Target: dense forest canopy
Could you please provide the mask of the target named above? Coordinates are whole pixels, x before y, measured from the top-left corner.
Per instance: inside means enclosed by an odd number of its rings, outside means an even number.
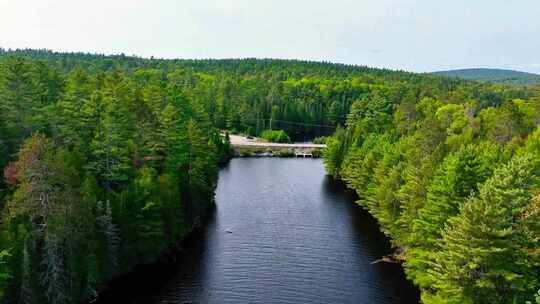
[[[10,56],[0,61],[0,166],[4,174],[0,186],[0,206],[3,210],[0,237],[0,293],[6,303],[83,303],[92,300],[110,278],[131,270],[136,264],[152,262],[178,242],[200,219],[213,202],[218,162],[228,157],[228,147],[209,117],[209,110],[188,95],[182,75],[172,73],[166,82],[152,70],[141,70],[131,74],[119,70],[91,73],[79,68],[65,74],[41,61]]]
[[[496,103],[482,101],[463,94],[467,89],[466,85],[447,96],[416,96],[394,100],[385,98],[354,101],[345,128],[338,129],[334,136],[328,139],[325,162],[328,172],[346,182],[360,197],[358,203],[377,218],[383,231],[391,238],[396,250],[394,258],[404,262],[407,275],[422,291],[422,302],[427,304],[444,303],[520,303],[533,302],[540,285],[540,151],[540,88],[522,95],[501,87],[491,87],[493,97],[501,98]]]
[[[212,204],[217,176],[217,164],[228,159],[229,143],[220,136],[220,129],[259,135],[268,130],[283,130],[295,140],[305,140],[328,134],[325,161],[329,173],[346,181],[360,196],[359,203],[372,213],[395,244],[398,259],[404,259],[408,276],[422,288],[425,303],[521,303],[532,299],[539,288],[539,167],[537,161],[540,133],[535,130],[539,120],[539,90],[348,65],[273,59],[172,60],[73,53],[58,53],[46,50],[0,51],[0,164],[3,174],[0,184],[1,231],[0,236],[0,295],[6,303],[84,303],[94,298],[109,280],[141,263],[151,262],[185,236]]]
[[[536,74],[518,71],[500,69],[478,68],[473,68],[471,69],[464,69],[444,71],[434,72],[434,74],[444,76],[462,78],[460,79],[475,80],[489,82],[510,84],[523,85],[535,85],[540,83],[540,75]]]
[[[7,51],[0,51],[0,57],[20,56],[39,60],[63,75],[79,69],[92,75],[107,71],[121,71],[138,79],[156,78],[167,82],[170,77],[182,78],[184,87],[189,89],[190,98],[194,98],[197,104],[204,104],[212,122],[218,128],[258,134],[266,129],[282,129],[295,140],[308,140],[314,137],[333,134],[336,125],[344,125],[351,104],[355,100],[377,95],[400,100],[405,94],[445,98],[449,94],[461,94],[463,98],[474,99],[486,104],[500,104],[503,94],[511,94],[521,97],[527,93],[517,88],[511,89],[431,75],[425,75],[350,65],[290,60],[256,59],[191,60],[187,59],[146,59],[122,55],[110,56],[79,53],[58,53],[46,50],[27,50]]]

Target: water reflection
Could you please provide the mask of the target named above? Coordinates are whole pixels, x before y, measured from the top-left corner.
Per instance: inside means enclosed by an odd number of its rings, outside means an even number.
[[[404,277],[402,270],[398,265],[371,264],[390,251],[389,243],[379,230],[376,221],[354,203],[354,197],[339,184],[326,177],[321,160],[305,159],[234,159],[234,160],[221,170],[216,199],[217,207],[207,226],[196,234],[186,243],[185,250],[177,255],[177,262],[151,274],[146,274],[143,280],[157,282],[154,287],[128,292],[117,289],[115,303],[408,303],[418,303],[418,292]]]

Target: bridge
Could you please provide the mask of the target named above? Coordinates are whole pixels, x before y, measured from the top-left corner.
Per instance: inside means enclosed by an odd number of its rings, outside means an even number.
[[[240,155],[251,154],[258,156],[284,156],[307,157],[316,157],[320,156],[321,152],[327,146],[323,144],[303,143],[293,143],[289,144],[285,143],[276,143],[264,142],[257,138],[252,138],[236,135],[230,135],[230,141],[236,153]]]

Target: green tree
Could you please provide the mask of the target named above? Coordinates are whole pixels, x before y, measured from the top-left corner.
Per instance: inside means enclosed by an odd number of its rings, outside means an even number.
[[[527,154],[515,158],[509,163],[498,170],[481,188],[479,197],[468,200],[463,206],[459,215],[451,219],[443,234],[442,250],[438,256],[432,272],[436,280],[435,286],[437,291],[434,295],[426,294],[423,300],[428,303],[506,303],[525,302],[539,285],[540,267],[538,256],[540,245],[538,238],[539,233],[540,207],[538,198],[532,195],[540,189],[540,177],[539,164],[535,156]]]
[[[10,270],[7,266],[7,262],[6,261],[9,256],[10,256],[9,251],[4,249],[0,251],[0,300],[4,296],[7,285],[8,282],[11,277]]]
[[[324,151],[324,162],[327,172],[336,178],[340,176],[341,169],[344,158],[349,144],[347,132],[345,129],[338,127],[334,136],[328,138],[326,143],[327,147]]]
[[[93,138],[91,139],[90,148],[92,156],[90,164],[90,168],[104,185],[108,191],[114,190],[125,185],[132,173],[132,146],[133,142],[132,135],[133,122],[132,113],[129,109],[129,99],[132,93],[131,89],[128,84],[122,82],[119,75],[109,75],[103,100],[103,110],[97,123],[97,128]]]
[[[419,209],[417,218],[413,220],[412,230],[409,241],[413,247],[408,250],[407,267],[418,283],[422,286],[428,286],[432,284],[431,275],[423,276],[423,269],[429,268],[429,264],[433,262],[434,254],[439,250],[441,232],[448,219],[458,214],[459,209],[466,199],[478,193],[478,188],[491,174],[494,167],[498,162],[500,151],[497,146],[487,142],[479,145],[468,145],[449,155],[445,158],[437,171],[427,193],[427,199],[423,208]]]
[[[29,232],[26,238],[22,240],[25,244],[24,249],[23,263],[30,264],[30,253],[39,255],[44,267],[40,274],[40,283],[48,300],[54,303],[67,303],[71,301],[69,258],[69,243],[76,241],[79,230],[75,229],[74,215],[80,207],[77,187],[77,175],[75,170],[69,166],[70,162],[63,151],[55,149],[51,141],[41,134],[35,134],[23,144],[16,166],[18,170],[17,180],[19,182],[8,207],[13,216],[26,219],[25,223]],[[37,294],[37,291],[31,291],[32,286],[29,282],[27,293]],[[32,279],[30,273],[28,279]]]

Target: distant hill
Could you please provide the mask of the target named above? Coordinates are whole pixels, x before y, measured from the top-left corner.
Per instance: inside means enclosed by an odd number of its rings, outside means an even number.
[[[464,69],[444,71],[434,72],[434,74],[451,77],[455,77],[470,80],[475,80],[489,82],[512,84],[525,85],[540,83],[540,75],[536,74],[511,70],[479,68],[475,68],[473,69]]]

